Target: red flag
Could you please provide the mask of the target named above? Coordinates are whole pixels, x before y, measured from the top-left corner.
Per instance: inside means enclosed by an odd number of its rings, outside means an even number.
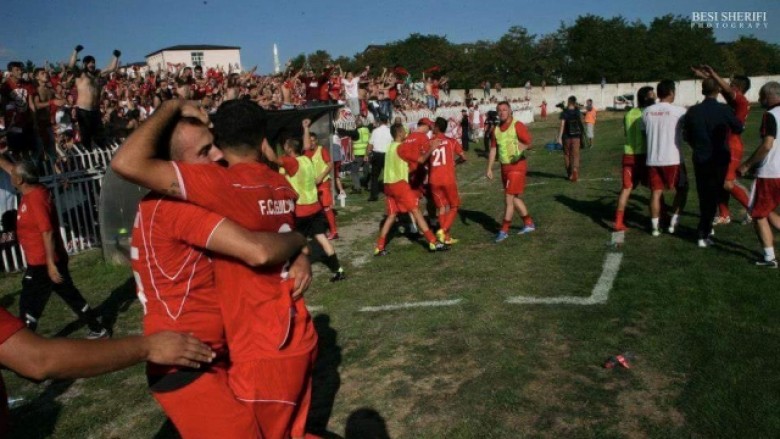
[[[399,65],[396,65],[394,69],[394,72],[395,74],[404,76],[409,75],[409,74],[408,70],[403,67]]]
[[[436,65],[432,67],[427,69],[423,72],[428,73],[429,73],[437,71],[441,70],[439,69],[441,68],[437,65]]]

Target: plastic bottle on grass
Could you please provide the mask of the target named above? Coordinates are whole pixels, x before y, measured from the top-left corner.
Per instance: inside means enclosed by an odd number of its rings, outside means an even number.
[[[604,368],[608,369],[612,369],[619,366],[625,368],[631,368],[631,363],[635,358],[634,354],[630,352],[626,352],[620,355],[610,356],[604,364]]]

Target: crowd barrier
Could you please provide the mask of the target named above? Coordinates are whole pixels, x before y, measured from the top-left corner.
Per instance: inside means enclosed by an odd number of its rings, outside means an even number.
[[[89,151],[76,146],[65,151],[64,157],[56,161],[49,160],[42,163],[43,175],[40,181],[52,193],[60,226],[60,233],[68,254],[76,254],[92,248],[99,247],[101,243],[98,216],[98,203],[101,191],[103,177],[116,150],[120,144],[112,141],[107,148]],[[26,267],[26,262],[14,232],[8,230],[7,218],[16,212],[21,196],[17,195],[12,201],[12,211],[2,212],[4,229],[0,239],[0,259],[3,271],[8,272],[23,271]]]

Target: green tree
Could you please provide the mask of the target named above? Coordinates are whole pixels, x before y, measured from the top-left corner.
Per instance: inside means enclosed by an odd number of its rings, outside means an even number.
[[[749,76],[758,75],[777,74],[780,70],[780,46],[759,40],[754,37],[746,37],[742,36],[736,41],[726,45],[723,48],[724,59],[728,61],[730,65],[726,65],[724,71],[733,74],[744,74]]]

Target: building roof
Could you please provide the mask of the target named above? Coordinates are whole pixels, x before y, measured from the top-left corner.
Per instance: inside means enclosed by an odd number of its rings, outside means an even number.
[[[204,50],[240,50],[240,46],[232,46],[210,45],[176,45],[157,50],[146,55],[148,57],[164,51],[181,51]]]

